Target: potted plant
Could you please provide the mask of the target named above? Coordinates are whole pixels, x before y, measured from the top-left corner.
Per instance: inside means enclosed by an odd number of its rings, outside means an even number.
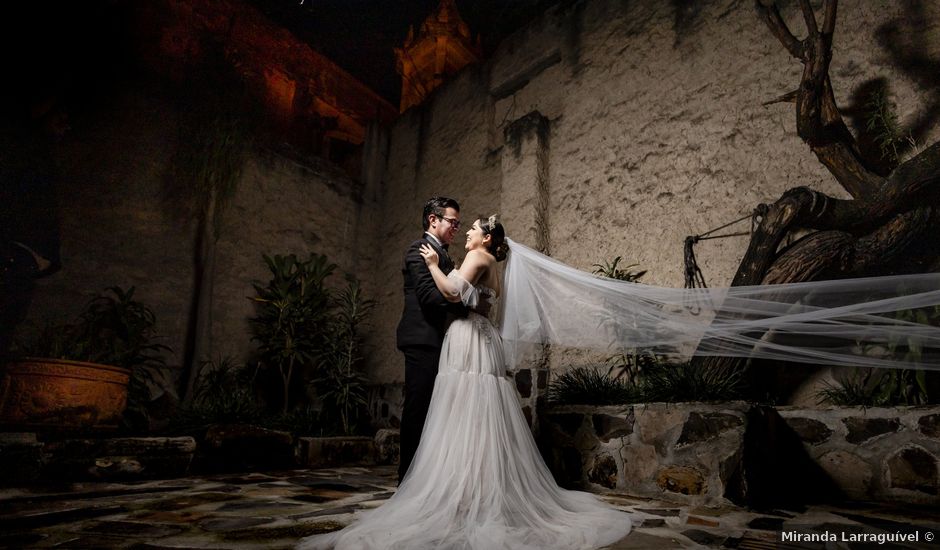
[[[119,426],[128,401],[128,388],[130,384],[132,395],[142,393],[150,367],[163,367],[165,362],[161,354],[167,347],[153,342],[155,335],[155,316],[147,306],[134,299],[134,286],[126,291],[119,287],[111,287],[90,299],[75,323],[45,327],[34,340],[17,348],[19,358],[6,364],[0,384],[0,423],[14,427],[71,429],[80,428],[114,429]]]

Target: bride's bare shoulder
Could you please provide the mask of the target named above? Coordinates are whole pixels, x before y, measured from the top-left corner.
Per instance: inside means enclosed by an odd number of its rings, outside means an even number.
[[[465,259],[480,263],[485,265],[490,266],[496,263],[495,258],[490,254],[485,251],[478,249],[474,249],[467,252]]]

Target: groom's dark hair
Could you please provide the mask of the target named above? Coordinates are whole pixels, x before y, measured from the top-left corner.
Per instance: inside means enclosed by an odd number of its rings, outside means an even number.
[[[442,197],[433,197],[426,202],[423,212],[422,225],[425,231],[429,229],[429,222],[428,217],[432,214],[438,217],[443,217],[447,208],[452,208],[458,212],[459,212],[459,205],[456,200],[446,197]]]

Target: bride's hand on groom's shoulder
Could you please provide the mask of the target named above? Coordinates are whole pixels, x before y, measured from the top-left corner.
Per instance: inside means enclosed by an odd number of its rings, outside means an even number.
[[[419,252],[424,259],[427,265],[437,264],[438,260],[438,255],[434,249],[428,244],[422,244],[420,248]]]

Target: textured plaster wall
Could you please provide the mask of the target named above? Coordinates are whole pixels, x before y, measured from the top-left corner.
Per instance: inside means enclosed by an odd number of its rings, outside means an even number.
[[[162,342],[172,348],[168,365],[182,364],[187,324],[194,287],[194,248],[196,227],[189,207],[167,194],[166,180],[179,132],[174,105],[140,89],[124,93],[95,116],[73,121],[74,132],[61,148],[61,179],[62,271],[40,282],[29,317],[34,323],[75,317],[91,293],[113,285],[137,287],[135,296],[153,308]],[[253,351],[247,319],[254,314],[252,280],[267,281],[270,276],[261,254],[296,254],[305,259],[310,252],[325,254],[339,266],[332,283],[342,285],[344,272],[354,273],[358,264],[359,220],[363,217],[360,186],[332,165],[311,158],[293,159],[259,148],[248,157],[237,191],[225,211],[217,248],[211,331],[211,358],[230,356],[238,360],[249,359]]]
[[[501,207],[501,198],[521,185],[518,173],[528,160],[505,161],[515,143],[505,141],[504,129],[534,110],[550,121],[546,150],[548,169],[547,243],[552,256],[582,269],[619,255],[647,270],[646,283],[676,287],[683,286],[683,240],[747,214],[759,203],[775,201],[789,187],[804,185],[840,197],[847,196],[795,133],[795,107],[790,103],[762,104],[796,88],[802,68],[758,19],[751,1],[696,2],[678,16],[673,2],[590,0],[564,3],[504,41],[492,59],[468,69],[436,92],[424,105],[409,111],[388,131],[388,162],[375,203],[380,224],[373,287],[384,307],[377,317],[371,373],[376,382],[401,381],[404,372],[394,345],[394,331],[401,305],[399,268],[401,249],[418,233],[419,211],[426,197],[442,193],[462,200],[464,217]],[[940,58],[940,4],[857,0],[840,3],[830,75],[838,104],[847,111],[860,108],[854,96],[863,85],[877,78],[887,79],[902,127],[910,125],[929,112],[937,96],[921,78],[929,65],[913,70],[902,69],[889,47],[934,60]],[[695,250],[709,286],[728,285],[747,244],[746,236],[701,242]],[[503,211],[508,234],[534,246],[529,216],[514,221],[512,211]],[[799,35],[804,31],[796,2],[783,3],[783,17]],[[934,122],[919,141],[932,144],[940,135]],[[896,30],[903,39],[883,40]],[[745,223],[731,230],[747,230]],[[862,123],[848,116],[849,124]]]

